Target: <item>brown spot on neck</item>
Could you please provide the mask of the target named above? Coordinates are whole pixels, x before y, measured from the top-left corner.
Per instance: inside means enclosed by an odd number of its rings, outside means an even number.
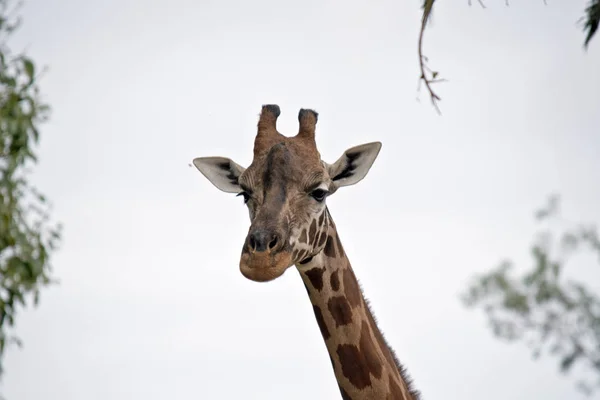
[[[311,224],[310,226],[309,235],[311,243],[313,243],[315,239],[314,239],[316,235],[316,228],[317,226],[316,219],[313,219]]]
[[[344,376],[358,389],[363,389],[372,385],[372,378],[378,380],[382,378],[383,366],[378,351],[372,340],[370,329],[366,321],[363,321],[361,326],[360,338],[358,347],[351,344],[342,344],[338,346],[337,352]]]
[[[349,265],[343,272],[344,292],[348,301],[352,307],[358,307],[361,303],[362,296],[358,282],[351,267]]]
[[[323,275],[325,271],[325,267],[319,268],[320,267],[315,267],[303,273],[307,276],[307,277],[311,283],[314,288],[318,291],[321,291],[323,288]]]
[[[318,241],[317,247],[321,248],[323,245],[328,236],[327,232],[326,231],[322,231],[320,235]]]
[[[371,385],[371,381],[369,371],[364,368],[365,364],[360,352],[357,346],[350,344],[342,344],[337,347],[336,352],[340,362],[343,375],[349,380],[352,385],[358,389],[363,389]]]
[[[331,298],[328,302],[328,309],[335,322],[337,327],[350,324],[352,321],[352,310],[347,300],[342,296],[336,296]]]
[[[306,244],[308,241],[307,233],[306,229],[303,229],[300,236],[298,240],[301,244],[302,243]]]
[[[335,248],[334,239],[330,233],[327,237],[327,241],[325,245],[324,252],[324,254],[328,257],[332,258],[336,258],[337,256]]]
[[[340,283],[338,274],[338,270],[336,270],[332,272],[330,278],[330,284],[333,291],[338,291],[340,286]]]

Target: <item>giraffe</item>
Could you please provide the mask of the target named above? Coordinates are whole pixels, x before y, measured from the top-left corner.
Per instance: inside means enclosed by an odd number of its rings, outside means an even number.
[[[361,400],[365,399],[418,400],[420,393],[412,387],[411,380],[384,338],[378,326],[351,266],[326,203],[326,198],[342,187],[356,184],[364,178],[377,157],[382,146],[379,141],[348,148],[333,165],[322,161],[314,138],[319,113],[310,109],[301,109],[298,114],[299,131],[294,137],[286,137],[277,131],[276,124],[281,109],[276,104],[262,105],[254,145],[252,162],[246,169],[226,157],[202,157],[193,159],[193,164],[213,185],[222,191],[242,196],[248,209],[251,223],[242,248],[239,267],[243,276],[253,281],[266,282],[277,278],[294,264],[300,274],[307,291],[317,323],[329,354],[342,399]]]

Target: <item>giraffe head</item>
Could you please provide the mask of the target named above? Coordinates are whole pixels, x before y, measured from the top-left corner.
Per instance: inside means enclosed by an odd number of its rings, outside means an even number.
[[[322,161],[315,142],[315,131],[318,115],[314,110],[301,109],[298,115],[299,131],[294,137],[287,137],[277,132],[276,123],[281,111],[277,105],[263,105],[260,116],[254,146],[254,157],[251,165],[245,168],[226,157],[208,157],[196,158],[192,161],[199,171],[215,186],[222,191],[243,196],[244,202],[248,208],[251,224],[242,249],[239,269],[245,277],[254,281],[269,281],[281,276],[287,268],[308,259],[317,254],[324,248],[329,220],[326,216],[326,198],[334,193],[341,187],[355,184],[364,178],[375,160],[381,148],[381,142],[369,143],[347,149],[333,165]]]

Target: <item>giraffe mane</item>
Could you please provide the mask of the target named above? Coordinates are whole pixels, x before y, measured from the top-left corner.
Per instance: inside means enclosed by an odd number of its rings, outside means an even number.
[[[401,364],[394,350],[385,337],[385,335],[381,329],[378,325],[377,319],[372,309],[369,299],[365,296],[364,291],[362,285],[356,277],[359,289],[364,299],[367,313],[369,313],[372,318],[374,323],[380,331],[382,339],[384,343],[388,348],[391,354],[395,364],[399,372],[407,387],[407,389],[411,396],[416,400],[423,400],[420,391],[414,388],[413,381],[405,366]]]

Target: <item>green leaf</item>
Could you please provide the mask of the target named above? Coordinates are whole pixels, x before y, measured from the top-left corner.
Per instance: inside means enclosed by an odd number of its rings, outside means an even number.
[[[25,58],[23,61],[25,71],[29,79],[29,82],[32,82],[34,78],[35,68],[33,62],[29,59]]]
[[[584,47],[587,48],[591,40],[596,33],[600,24],[600,0],[591,0],[588,7],[586,9],[586,14],[584,26],[584,31],[588,31],[587,32],[584,42]]]

